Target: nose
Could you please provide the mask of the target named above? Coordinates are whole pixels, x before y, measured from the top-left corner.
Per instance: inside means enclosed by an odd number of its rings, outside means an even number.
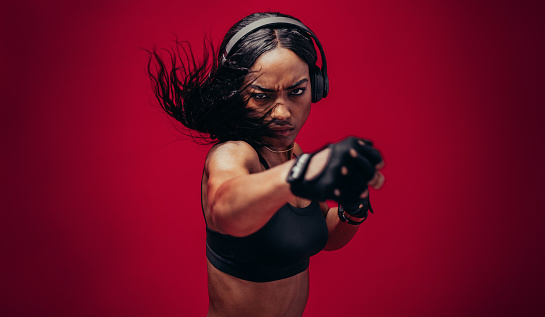
[[[289,107],[287,106],[285,102],[281,101],[276,103],[271,112],[271,116],[273,119],[282,120],[286,120],[290,118],[291,114]]]

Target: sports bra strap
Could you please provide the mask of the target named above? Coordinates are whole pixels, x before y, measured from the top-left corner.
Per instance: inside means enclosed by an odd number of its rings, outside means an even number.
[[[263,166],[264,166],[266,170],[270,169],[269,165],[268,164],[264,158],[259,152],[259,151],[256,150],[256,152],[259,158],[259,160]]]

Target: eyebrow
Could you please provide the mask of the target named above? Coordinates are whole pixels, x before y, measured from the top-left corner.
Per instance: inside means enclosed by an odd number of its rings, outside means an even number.
[[[275,92],[275,90],[273,89],[265,88],[255,84],[251,84],[250,87],[261,90],[261,91],[266,92]],[[287,87],[286,90],[288,90],[296,87],[306,82],[308,82],[308,79],[306,78],[303,79]]]

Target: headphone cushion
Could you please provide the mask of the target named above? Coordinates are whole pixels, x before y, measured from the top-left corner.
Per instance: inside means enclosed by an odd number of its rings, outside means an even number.
[[[312,102],[316,103],[322,99],[324,94],[324,80],[323,75],[319,67],[315,66],[314,70],[311,75],[312,100]]]

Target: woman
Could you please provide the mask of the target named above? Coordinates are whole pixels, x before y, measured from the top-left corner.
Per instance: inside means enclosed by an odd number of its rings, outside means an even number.
[[[336,250],[350,241],[367,215],[369,209],[367,185],[379,189],[385,179],[379,171],[383,165],[381,156],[368,140],[349,138],[311,154],[305,154],[295,139],[310,113],[311,105],[327,95],[328,89],[325,56],[316,36],[295,18],[277,13],[255,13],[241,20],[228,31],[214,60],[209,67],[207,53],[201,65],[196,63],[188,45],[179,42],[178,50],[171,54],[172,70],[168,72],[158,54],[154,52],[150,60],[149,72],[157,99],[165,111],[189,129],[190,134],[215,143],[206,158],[202,180],[202,205],[207,231],[207,255],[209,302],[208,316],[302,316],[309,294],[309,257],[323,250]],[[322,53],[322,69],[316,66],[317,57],[313,38]],[[339,208],[328,208],[325,199],[339,201]]]

